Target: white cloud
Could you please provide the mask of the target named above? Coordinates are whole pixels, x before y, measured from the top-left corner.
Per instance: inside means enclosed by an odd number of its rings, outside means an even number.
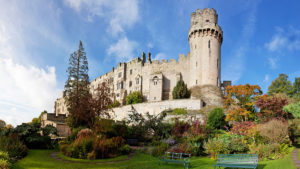
[[[276,33],[274,34],[272,38],[269,42],[265,43],[265,46],[268,50],[272,52],[277,51],[281,51],[279,50],[286,49],[290,51],[299,50],[300,50],[300,29],[296,29],[293,27],[291,27],[285,30],[283,28],[277,27],[276,29]]]
[[[269,75],[267,74],[266,74],[263,81],[264,83],[268,83],[270,79]]]
[[[270,66],[271,69],[275,69],[279,66],[277,64],[278,58],[274,57],[269,57],[268,59]]]
[[[32,118],[37,116],[40,112],[44,110],[53,111],[53,101],[59,96],[60,92],[56,86],[56,82],[55,67],[47,67],[47,70],[43,69],[32,66],[29,67],[16,63],[11,59],[4,58],[0,58],[0,94],[0,119],[2,119],[8,123],[15,125],[23,122],[30,121]]]
[[[47,54],[39,53],[36,49],[47,44],[51,50],[61,50],[66,51],[70,50],[70,46],[62,36],[63,29],[60,23],[60,17],[61,11],[52,1],[35,1],[31,3],[11,0],[13,1],[1,1],[0,12],[0,94],[0,118],[11,124],[16,125],[21,123],[30,121],[33,117],[37,117],[41,111],[46,110],[52,112],[55,99],[60,96],[60,90],[57,86],[55,68],[52,66],[36,66],[41,64],[37,60],[47,62]],[[51,59],[56,59],[56,56],[51,56]],[[55,45],[60,47],[52,47]]]
[[[110,55],[117,56],[118,61],[128,61],[133,58],[134,54],[133,54],[135,50],[138,46],[137,42],[128,40],[127,37],[122,37],[124,38],[119,39],[117,43],[111,45],[107,51],[107,54]]]
[[[116,35],[120,33],[124,33],[124,27],[130,27],[138,21],[139,17],[139,12],[138,1],[136,0],[121,0],[123,1],[115,0],[95,0],[91,1],[87,0],[65,0],[65,4],[72,8],[76,11],[84,15],[86,15],[88,21],[92,21],[94,16],[103,17],[108,18],[109,25],[110,25],[107,31],[113,35]]]

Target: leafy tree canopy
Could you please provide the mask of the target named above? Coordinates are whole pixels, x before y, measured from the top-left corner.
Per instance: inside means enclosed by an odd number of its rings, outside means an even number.
[[[300,118],[300,101],[294,104],[290,104],[283,107],[283,110],[288,113],[290,113],[296,118]]]
[[[257,97],[261,95],[262,93],[261,89],[258,85],[254,85],[246,84],[247,85],[227,86],[226,89],[226,94],[224,104],[225,102],[225,108],[227,109],[228,113],[226,116],[226,121],[246,121],[252,119],[254,119],[256,114],[254,103]]]
[[[284,74],[279,74],[279,77],[277,78],[273,81],[272,82],[268,89],[268,94],[272,96],[273,95],[276,93],[283,93],[289,96],[291,96],[293,92],[293,87],[291,81],[288,80],[288,75]]]

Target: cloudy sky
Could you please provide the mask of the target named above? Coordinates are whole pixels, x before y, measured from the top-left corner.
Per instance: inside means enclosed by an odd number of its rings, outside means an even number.
[[[0,118],[14,125],[30,121],[33,117],[37,117],[43,109],[53,113],[54,102],[56,98],[60,97],[67,77],[66,72],[69,54],[78,48],[79,40],[82,40],[88,57],[91,80],[108,71],[120,61],[127,61],[133,58],[140,56],[142,52],[151,52],[154,58],[161,59],[178,58],[178,54],[185,54],[189,51],[188,38],[188,31],[190,23],[190,14],[198,8],[215,8],[219,15],[219,24],[224,32],[224,39],[222,47],[222,80],[232,80],[234,84],[259,84],[265,92],[272,81],[281,73],[288,74],[291,81],[300,76],[300,1],[296,0],[283,1],[265,0],[179,0],[153,0],[149,1],[143,0],[38,0],[0,0]]]

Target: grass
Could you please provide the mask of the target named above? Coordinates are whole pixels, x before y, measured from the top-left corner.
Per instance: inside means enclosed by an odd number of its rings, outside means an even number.
[[[58,153],[58,157],[59,157],[66,160],[70,161],[86,163],[97,163],[101,162],[114,161],[123,160],[127,158],[129,157],[126,155],[119,156],[115,158],[105,159],[92,160],[84,159],[78,159],[69,157],[64,155],[60,152]]]
[[[108,160],[98,160],[91,162],[88,160],[84,160],[82,161],[77,159],[67,158],[74,162],[66,162],[54,159],[50,157],[50,154],[54,152],[54,150],[30,150],[28,156],[14,164],[13,169],[44,169],[48,168],[59,169],[79,169],[83,168],[88,169],[146,169],[183,169],[183,165],[173,164],[164,165],[158,166],[158,159],[149,155],[141,153],[137,153],[131,160],[107,164],[97,164],[94,162],[103,162]],[[284,158],[277,160],[260,162],[258,169],[296,169],[291,159],[290,154]],[[192,165],[191,169],[209,169],[213,168],[214,161],[206,157],[194,157],[190,160]],[[112,161],[126,158],[126,156],[122,156],[114,159],[109,159],[109,161]]]

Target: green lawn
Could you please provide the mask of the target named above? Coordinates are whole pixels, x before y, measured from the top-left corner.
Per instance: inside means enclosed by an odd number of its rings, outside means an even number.
[[[16,163],[13,167],[13,169],[44,169],[48,168],[67,169],[82,169],[80,168],[89,169],[149,169],[182,169],[184,166],[176,164],[163,165],[159,166],[157,158],[151,156],[146,154],[138,153],[128,161],[124,161],[111,164],[95,164],[95,161],[89,164],[80,160],[82,162],[74,161],[73,163],[60,161],[53,158],[49,155],[55,151],[52,150],[30,150],[28,156],[21,160]],[[259,169],[297,169],[294,165],[290,156],[288,156],[279,160],[259,162]],[[191,159],[192,169],[209,169],[213,168],[213,163],[214,161],[206,157],[196,157]],[[112,160],[118,160],[127,158],[123,156]],[[97,162],[106,161],[108,160],[97,160]]]

